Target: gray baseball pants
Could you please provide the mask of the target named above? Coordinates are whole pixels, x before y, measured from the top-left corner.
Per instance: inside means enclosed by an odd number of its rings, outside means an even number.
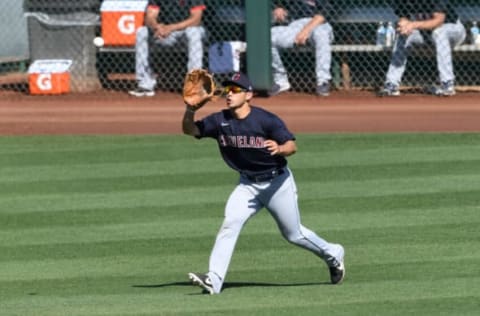
[[[226,204],[224,221],[217,235],[213,249],[210,256],[208,275],[212,283],[215,292],[220,293],[236,243],[242,229],[249,219],[259,212],[263,207],[267,209],[277,223],[283,237],[289,242],[312,252],[324,260],[328,265],[332,265],[335,260],[341,260],[343,256],[343,249],[340,245],[329,243],[301,224],[297,198],[297,190],[295,182],[290,170],[286,167],[286,172],[270,181],[258,183],[252,182],[242,175],[239,183],[231,194]]]
[[[203,60],[203,39],[205,36],[205,29],[201,26],[197,26],[193,27],[189,27],[183,30],[172,32],[167,38],[155,38],[154,44],[162,46],[172,46],[182,41],[186,41],[188,49],[188,59],[187,70],[202,68]],[[148,27],[143,26],[138,29],[136,35],[136,44],[135,48],[136,64],[136,78],[138,82],[138,86],[145,89],[152,90],[155,88],[156,80],[155,74],[149,62],[149,32]],[[173,61],[164,61],[168,63]]]
[[[466,36],[466,32],[462,23],[458,21],[457,23],[446,23],[436,29],[432,33],[432,39],[435,46],[438,72],[440,81],[445,82],[455,79],[453,68],[452,55],[452,49],[463,42]],[[420,31],[416,30],[408,36],[398,36],[393,49],[392,58],[386,77],[386,81],[398,86],[405,71],[409,51],[413,46],[425,44],[425,39]]]
[[[285,26],[275,26],[271,28],[272,62],[273,81],[277,84],[288,82],[287,72],[281,59],[279,49],[293,48],[295,44],[295,37],[305,26],[312,18],[303,18],[294,21]],[[331,67],[332,55],[331,44],[334,38],[332,26],[328,23],[324,23],[316,27],[311,34],[309,39],[313,44],[315,48],[315,69],[317,86],[327,82],[331,79],[331,75],[330,71]]]

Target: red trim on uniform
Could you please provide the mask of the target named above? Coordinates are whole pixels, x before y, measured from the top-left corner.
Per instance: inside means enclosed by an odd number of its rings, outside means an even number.
[[[148,5],[147,8],[149,10],[158,10],[161,8],[157,5],[156,5],[150,4],[152,5]]]
[[[190,12],[199,10],[203,10],[202,11],[206,9],[206,5],[197,5],[199,6],[192,7],[190,10]]]

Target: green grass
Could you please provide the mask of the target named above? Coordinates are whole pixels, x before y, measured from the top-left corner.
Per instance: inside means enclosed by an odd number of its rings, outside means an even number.
[[[239,239],[222,294],[217,296],[200,295],[200,290],[188,283],[186,273],[190,271],[206,272],[211,247],[222,219],[224,204],[238,177],[223,164],[213,141],[198,141],[184,136],[0,137],[0,315],[72,316],[81,315],[410,315],[477,315],[480,308],[480,134],[297,135],[299,152],[289,160],[297,181],[303,224],[328,240],[345,244],[347,277],[341,286],[329,286],[327,268],[316,256],[284,242],[267,212],[263,211],[248,223]]]

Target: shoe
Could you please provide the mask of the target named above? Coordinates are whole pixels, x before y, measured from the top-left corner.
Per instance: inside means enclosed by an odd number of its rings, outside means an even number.
[[[214,293],[213,285],[212,284],[209,277],[208,276],[204,274],[192,273],[188,273],[188,276],[194,285],[198,285],[206,291],[211,295],[215,294]]]
[[[142,97],[146,96],[147,97],[152,97],[155,95],[155,91],[154,90],[146,89],[139,87],[137,87],[137,88],[128,92],[131,95],[137,97]]]
[[[343,248],[340,244],[341,249],[341,253],[338,259],[333,262],[331,266],[329,266],[330,277],[332,285],[333,284],[340,284],[343,280],[345,276],[344,255],[344,250]]]
[[[398,86],[392,83],[388,82],[385,84],[383,89],[379,91],[378,95],[381,96],[399,96],[400,94],[400,92]]]
[[[343,280],[345,276],[345,272],[344,263],[342,262],[340,262],[338,266],[334,267],[329,267],[331,282],[333,284],[340,284]]]
[[[330,92],[330,86],[328,82],[326,82],[321,84],[316,87],[316,94],[319,96],[329,96]]]
[[[456,94],[453,80],[448,80],[450,81],[442,82],[440,86],[441,87],[433,87],[431,91],[431,93],[437,96],[452,96]]]
[[[272,87],[269,91],[268,94],[269,96],[273,96],[289,90],[290,90],[291,86],[289,82],[285,82],[280,84],[274,83]]]

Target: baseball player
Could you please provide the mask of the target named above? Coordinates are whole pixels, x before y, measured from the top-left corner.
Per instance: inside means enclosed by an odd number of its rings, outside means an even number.
[[[205,30],[202,24],[202,19],[203,13],[206,8],[203,0],[149,0],[145,16],[145,26],[141,27],[137,30],[136,37],[135,53],[136,61],[136,78],[138,82],[136,89],[129,91],[130,95],[139,97],[155,95],[156,78],[149,61],[149,38],[153,37],[154,44],[164,46],[173,46],[182,40],[186,41],[188,48],[188,62],[187,67],[189,71],[196,68],[202,68],[203,50],[203,40],[205,36]]]
[[[325,0],[274,0],[275,7],[273,11],[273,21],[282,25],[275,26],[271,28],[272,53],[272,70],[274,83],[272,88],[269,92],[270,95],[275,95],[289,90],[291,86],[288,79],[287,71],[282,61],[279,49],[293,48],[296,45],[302,46],[310,42],[315,46],[315,51],[316,94],[320,96],[328,96],[330,92],[330,88],[331,72],[330,74],[332,56],[331,45],[334,37],[333,30],[328,21],[334,18],[335,11],[329,1]]]
[[[463,42],[466,36],[466,31],[457,14],[451,4],[446,0],[407,0],[403,1],[395,1],[391,3],[399,19],[397,25],[398,36],[395,42],[390,63],[383,88],[379,93],[380,96],[400,96],[399,86],[403,75],[406,69],[407,59],[411,48],[416,45],[422,45],[432,40],[436,49],[437,66],[440,82],[440,86],[432,89],[432,93],[439,96],[450,96],[455,95],[455,76],[453,68],[452,55],[452,49]]]
[[[237,240],[243,227],[249,219],[265,207],[275,220],[284,238],[296,245],[312,252],[324,260],[329,268],[331,281],[334,285],[342,282],[345,274],[344,261],[344,248],[339,244],[329,243],[301,224],[297,196],[297,188],[291,171],[287,166],[286,157],[295,153],[297,149],[294,136],[278,116],[259,107],[250,104],[253,94],[253,88],[247,76],[241,73],[235,73],[231,79],[223,82],[227,109],[212,114],[200,120],[194,121],[195,107],[187,106],[182,120],[183,133],[199,138],[215,138],[221,154],[226,164],[239,173],[239,182],[231,194],[226,204],[223,223],[218,233],[210,257],[208,274],[190,273],[188,275],[192,282],[212,294],[220,294]]]

